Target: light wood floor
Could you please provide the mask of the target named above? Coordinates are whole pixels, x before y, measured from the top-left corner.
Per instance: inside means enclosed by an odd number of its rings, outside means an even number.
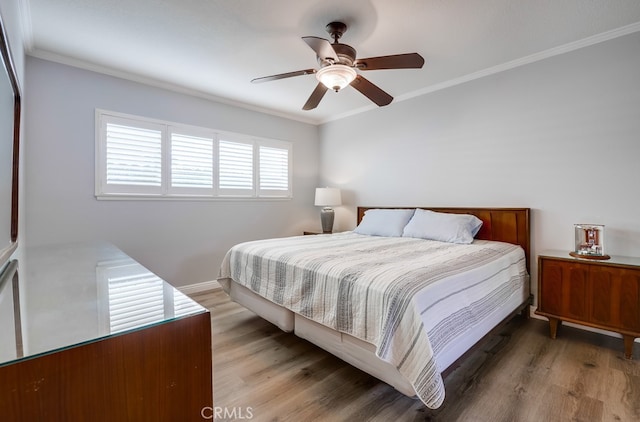
[[[483,347],[474,352],[464,363],[445,380],[446,396],[444,405],[439,410],[430,410],[419,401],[402,395],[389,386],[341,361],[318,347],[289,333],[285,333],[229,299],[221,289],[191,296],[211,311],[213,330],[214,380],[214,405],[222,410],[226,409],[228,417],[216,418],[217,422],[236,420],[267,421],[456,421],[640,421],[640,345],[636,344],[632,361],[624,359],[622,353],[622,340],[565,326],[561,327],[556,340],[548,338],[548,324],[540,320],[517,317]]]

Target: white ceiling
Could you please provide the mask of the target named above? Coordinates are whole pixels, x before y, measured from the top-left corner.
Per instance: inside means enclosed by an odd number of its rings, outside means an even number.
[[[345,22],[349,28],[340,41],[355,48],[360,58],[418,51],[426,60],[421,70],[381,70],[362,72],[365,77],[395,97],[395,102],[480,76],[627,33],[640,31],[640,0],[267,0],[23,0],[27,50],[30,55],[187,92],[312,123],[321,123],[377,107],[351,87],[336,93],[329,90],[316,110],[307,111],[301,109],[317,83],[313,74],[258,84],[249,83],[252,78],[310,68],[318,68],[314,52],[301,40],[302,35],[329,38],[324,28],[327,23],[337,20]]]

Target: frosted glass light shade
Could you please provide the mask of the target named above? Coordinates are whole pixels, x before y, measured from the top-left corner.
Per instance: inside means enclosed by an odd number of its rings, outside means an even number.
[[[332,89],[336,92],[350,84],[355,79],[357,75],[356,71],[351,67],[340,64],[333,64],[325,67],[316,72],[316,79],[328,88]]]
[[[340,189],[336,188],[316,188],[315,197],[315,205],[328,207],[341,205],[341,194]]]

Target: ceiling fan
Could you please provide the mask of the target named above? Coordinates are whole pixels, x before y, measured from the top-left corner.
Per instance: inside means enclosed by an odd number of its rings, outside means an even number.
[[[393,97],[359,74],[356,70],[363,71],[385,69],[399,69],[422,68],[424,61],[423,57],[416,53],[399,54],[361,59],[356,59],[356,51],[353,47],[337,42],[347,30],[346,24],[339,22],[331,22],[326,26],[326,30],[334,40],[333,44],[323,38],[308,36],[302,38],[316,53],[320,69],[308,69],[268,76],[253,79],[251,83],[259,83],[303,75],[314,74],[318,80],[318,84],[305,104],[302,110],[311,110],[317,107],[327,90],[331,89],[337,92],[348,85],[350,85],[379,106],[386,106],[392,101]]]

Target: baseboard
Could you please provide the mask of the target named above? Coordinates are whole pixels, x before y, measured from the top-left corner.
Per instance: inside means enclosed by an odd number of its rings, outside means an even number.
[[[217,280],[210,280],[212,281],[207,281],[193,284],[184,286],[179,286],[176,288],[186,295],[193,294],[213,290],[222,289],[221,285],[219,284]]]
[[[600,329],[586,326],[572,323],[563,321],[561,325],[597,333],[607,335],[613,337],[622,338],[622,335],[618,333]],[[535,314],[536,307],[530,305],[530,317],[536,319],[545,321],[549,320],[545,317]],[[636,338],[635,341],[636,343],[640,343],[640,338]]]

